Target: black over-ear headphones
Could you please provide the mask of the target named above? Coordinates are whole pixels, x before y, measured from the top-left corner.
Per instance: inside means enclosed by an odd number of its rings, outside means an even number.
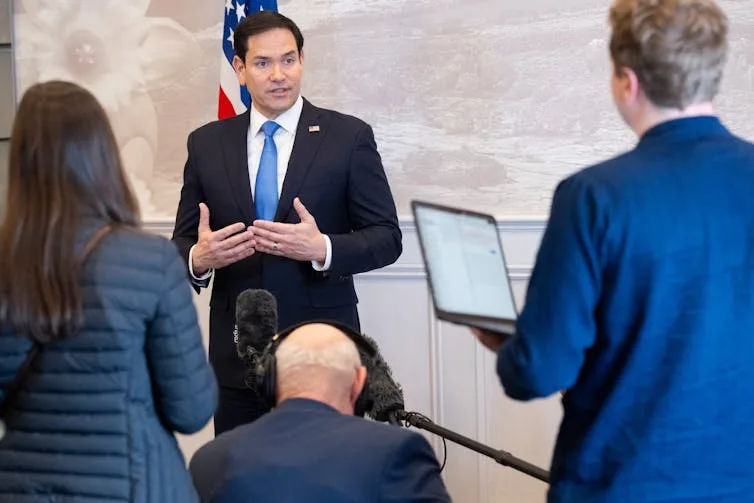
[[[359,351],[363,365],[369,369],[371,362],[364,359],[373,360],[376,356],[376,349],[365,340],[361,334],[345,324],[331,320],[313,320],[297,324],[287,328],[273,337],[262,352],[253,371],[254,375],[253,381],[257,392],[271,409],[276,405],[277,385],[277,373],[275,352],[283,340],[294,331],[303,326],[311,324],[324,324],[334,327],[343,333],[353,341]],[[355,415],[363,416],[369,407],[370,394],[368,390],[368,378],[355,404]]]

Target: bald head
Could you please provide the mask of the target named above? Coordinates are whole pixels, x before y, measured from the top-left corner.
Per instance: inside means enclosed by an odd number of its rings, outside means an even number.
[[[346,414],[353,414],[354,404],[363,387],[366,376],[366,370],[362,365],[358,350],[354,342],[345,334],[335,327],[326,324],[312,323],[298,328],[284,339],[276,350],[278,402],[291,398],[308,398],[326,403]]]
[[[331,356],[335,359],[330,363],[336,365],[349,363],[360,364],[358,351],[353,341],[336,327],[321,323],[312,323],[300,327],[287,336],[282,342],[276,354],[280,355],[295,348],[306,352],[312,356],[322,357]]]

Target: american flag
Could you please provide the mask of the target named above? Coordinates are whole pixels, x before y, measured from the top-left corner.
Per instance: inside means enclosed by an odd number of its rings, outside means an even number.
[[[277,11],[277,0],[225,0],[224,13],[225,11],[222,44],[222,55],[220,77],[218,109],[218,118],[221,119],[234,116],[243,112],[250,106],[250,97],[246,88],[239,85],[232,63],[234,55],[233,37],[237,24],[251,12],[256,12],[262,10],[270,10]]]

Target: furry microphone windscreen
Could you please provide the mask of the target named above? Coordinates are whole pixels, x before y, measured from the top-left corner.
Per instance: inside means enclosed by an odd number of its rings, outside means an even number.
[[[240,357],[245,359],[262,352],[278,330],[277,302],[274,296],[268,291],[259,289],[248,289],[239,294],[236,304],[237,351]]]
[[[375,340],[366,335],[361,334],[365,341],[374,348],[375,357],[369,357],[360,350],[361,356],[367,371],[367,385],[368,393],[366,414],[376,421],[387,422],[390,414],[405,408],[402,387],[392,378],[392,371],[382,356]]]

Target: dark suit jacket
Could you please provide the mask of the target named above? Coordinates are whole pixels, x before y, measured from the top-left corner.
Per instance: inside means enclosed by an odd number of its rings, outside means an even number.
[[[341,414],[323,403],[305,399],[291,399],[253,423],[241,426],[223,434],[201,448],[191,460],[190,469],[194,483],[203,502],[222,503],[246,502],[263,503],[291,503],[450,502],[449,496],[440,475],[440,468],[434,453],[425,438],[419,434],[398,427]]]
[[[236,298],[244,289],[261,288],[270,291],[277,299],[280,328],[316,318],[334,319],[359,329],[357,302],[352,275],[386,266],[396,261],[402,250],[401,235],[394,201],[384,172],[371,127],[357,118],[315,107],[305,100],[275,218],[279,222],[298,223],[299,219],[291,204],[297,195],[314,217],[321,232],[329,235],[332,243],[332,260],[330,269],[324,273],[315,272],[310,262],[300,262],[260,253],[215,272],[211,301],[210,326],[210,357],[221,385],[243,387],[245,370],[233,343],[234,314]],[[239,116],[207,124],[190,134],[188,141],[188,156],[173,238],[187,261],[190,248],[196,243],[200,201],[209,207],[212,230],[216,230],[239,221],[251,225],[256,216],[248,170],[247,143],[250,115],[249,111]],[[319,126],[319,131],[310,132],[309,126]]]

